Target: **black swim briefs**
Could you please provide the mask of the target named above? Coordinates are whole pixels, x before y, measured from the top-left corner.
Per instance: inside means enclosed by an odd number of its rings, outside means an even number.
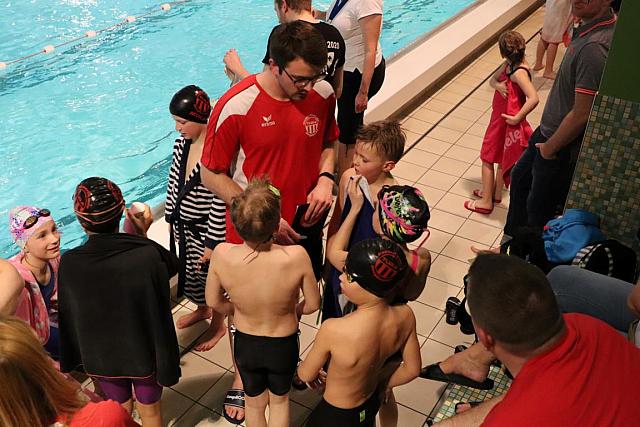
[[[375,427],[375,419],[380,406],[379,395],[377,391],[362,404],[356,408],[348,409],[338,408],[330,404],[323,399],[312,412],[307,422],[307,427],[324,427],[328,426],[335,427]]]
[[[234,334],[234,354],[236,362],[244,387],[245,394],[250,397],[255,397],[261,394],[267,389],[272,393],[279,396],[287,394],[290,389],[299,359],[299,346],[298,333],[285,337],[279,337],[257,336],[243,333],[236,330]]]

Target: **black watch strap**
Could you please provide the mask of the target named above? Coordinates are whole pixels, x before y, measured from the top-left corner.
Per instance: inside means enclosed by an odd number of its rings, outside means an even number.
[[[335,177],[332,173],[328,172],[323,172],[319,174],[319,177],[326,177],[330,179],[334,182],[335,182]]]

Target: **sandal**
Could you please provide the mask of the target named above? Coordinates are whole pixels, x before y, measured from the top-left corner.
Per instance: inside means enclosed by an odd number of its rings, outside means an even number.
[[[489,215],[493,212],[493,208],[490,208],[492,209],[476,207],[475,204],[476,200],[468,200],[464,202],[464,207],[468,210],[481,214]]]
[[[483,390],[491,390],[494,386],[494,381],[488,378],[481,382],[475,381],[462,375],[452,373],[448,374],[444,373],[438,363],[422,368],[419,376],[422,378],[448,383],[452,383],[467,387]]]
[[[484,402],[480,401],[466,401],[468,402],[460,401],[462,402],[457,402],[455,405],[455,411],[457,415],[460,406],[467,404],[472,408],[477,406],[482,403]]]
[[[475,189],[472,194],[474,194],[472,195],[481,199],[483,197],[481,194],[481,190],[479,189]],[[493,203],[498,204],[502,202],[502,199],[493,198]]]
[[[244,422],[245,418],[237,419],[230,416],[226,413],[225,406],[230,406],[245,409],[245,395],[243,390],[239,389],[229,389],[227,393],[223,402],[222,414],[227,421],[232,424],[238,425]]]

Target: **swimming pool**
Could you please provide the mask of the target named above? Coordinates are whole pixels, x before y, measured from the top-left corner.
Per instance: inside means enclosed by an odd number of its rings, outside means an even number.
[[[223,72],[222,58],[227,49],[236,47],[249,71],[258,71],[270,29],[277,23],[271,0],[193,0],[118,29],[12,65],[0,71],[0,127],[4,132],[0,153],[0,225],[0,256],[7,257],[15,253],[6,225],[10,208],[20,204],[31,204],[49,208],[63,228],[63,248],[77,245],[83,234],[73,215],[71,197],[76,184],[88,176],[105,176],[120,184],[128,203],[138,200],[153,205],[163,201],[175,132],[168,111],[168,103],[175,91],[188,84],[200,85],[213,97],[219,97],[230,84]],[[161,0],[32,0],[28,2],[7,1],[0,10],[0,61],[9,61],[40,50],[46,45],[63,43],[86,32],[114,24],[130,15],[138,16],[159,7]],[[385,14],[382,35],[383,52],[388,57],[471,4],[476,0],[384,0]],[[328,0],[317,3],[319,8],[331,4]]]

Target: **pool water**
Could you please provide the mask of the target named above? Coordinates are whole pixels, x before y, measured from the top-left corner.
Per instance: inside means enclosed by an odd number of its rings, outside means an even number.
[[[73,215],[71,196],[78,182],[89,176],[105,176],[120,185],[128,203],[138,200],[154,205],[163,201],[174,140],[177,136],[167,106],[174,92],[187,84],[198,84],[216,99],[228,88],[229,82],[223,71],[222,57],[228,48],[236,47],[249,71],[259,71],[269,31],[277,23],[271,0],[193,0],[118,29],[9,66],[0,72],[0,128],[4,133],[0,148],[0,224],[7,224],[9,208],[24,203],[49,208],[61,226],[63,248],[75,247],[84,236]],[[129,15],[140,15],[159,8],[160,0],[6,0],[0,8],[0,61],[6,62],[38,51],[48,44],[58,44],[94,30],[115,24]],[[388,57],[469,5],[476,0],[384,0],[385,15],[381,40],[384,54]],[[0,256],[7,257],[17,252],[4,225],[0,229]],[[326,8],[331,1],[322,1],[315,7]]]

